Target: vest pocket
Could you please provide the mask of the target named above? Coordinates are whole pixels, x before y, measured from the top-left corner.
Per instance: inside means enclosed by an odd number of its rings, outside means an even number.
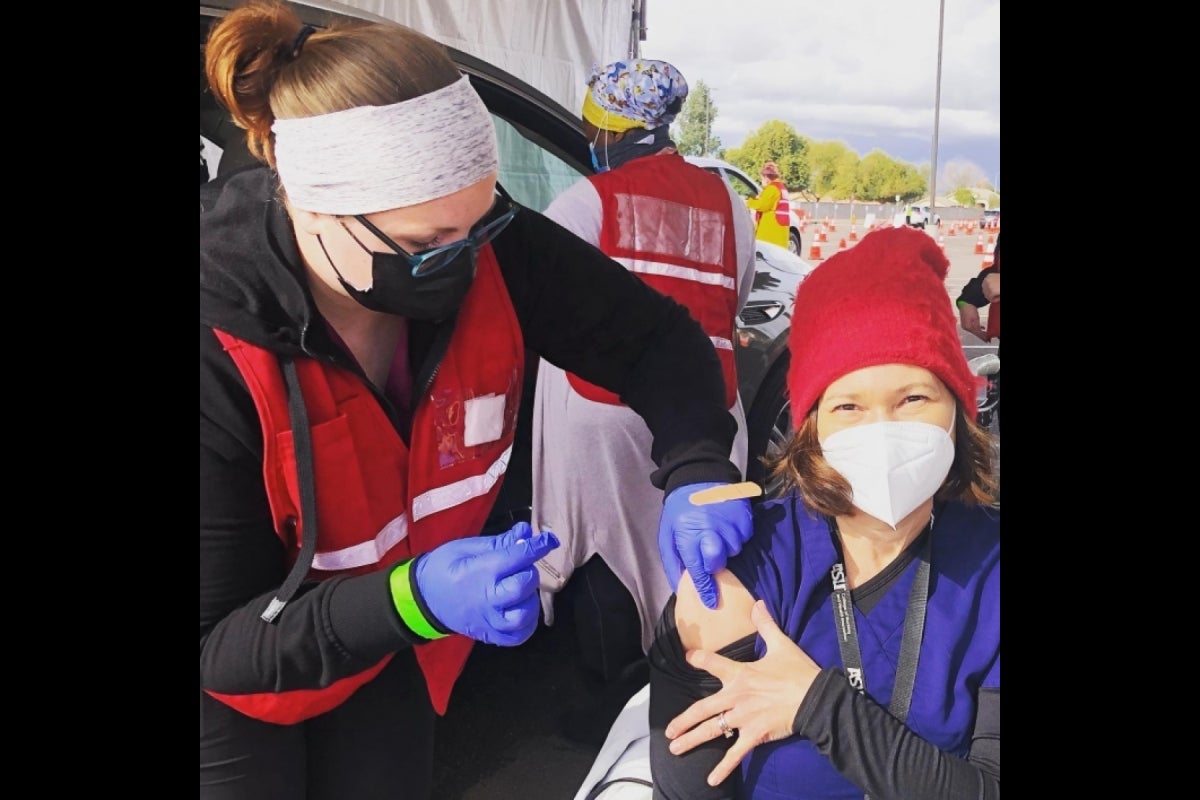
[[[313,426],[311,430],[314,464],[318,534],[318,554],[336,551],[359,543],[374,536],[378,529],[367,489],[370,483],[363,473],[348,417],[341,415]],[[277,434],[281,469],[294,516],[300,516],[300,496],[293,433],[289,430]],[[299,533],[290,544],[298,548],[309,527],[301,521]]]

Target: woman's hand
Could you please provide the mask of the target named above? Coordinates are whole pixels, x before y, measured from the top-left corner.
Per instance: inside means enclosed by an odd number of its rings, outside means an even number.
[[[977,337],[986,341],[986,335],[982,326],[978,309],[971,305],[964,302],[958,309],[962,328]]]
[[[736,662],[711,651],[693,650],[687,654],[688,663],[693,667],[706,670],[722,682],[722,690],[698,701],[670,722],[666,729],[670,752],[679,755],[722,735],[721,713],[729,730],[737,729],[737,739],[707,779],[709,784],[715,786],[725,779],[758,744],[782,739],[792,734],[792,725],[800,705],[820,670],[817,664],[780,630],[760,599],[751,609],[751,620],[766,645],[766,653],[760,660],[750,663]]]

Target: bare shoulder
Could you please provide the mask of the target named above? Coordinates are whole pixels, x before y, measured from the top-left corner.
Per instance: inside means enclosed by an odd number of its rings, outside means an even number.
[[[675,620],[681,643],[685,650],[700,649],[715,651],[756,631],[750,615],[755,599],[737,577],[726,568],[713,575],[719,587],[720,600],[717,609],[710,609],[704,606],[697,593],[688,573],[684,572],[678,585],[675,612]]]

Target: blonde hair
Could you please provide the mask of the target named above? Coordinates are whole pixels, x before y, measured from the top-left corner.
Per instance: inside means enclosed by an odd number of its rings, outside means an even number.
[[[427,94],[454,83],[462,76],[443,45],[416,31],[395,23],[350,22],[315,31],[295,47],[304,25],[294,11],[280,0],[251,0],[216,23],[210,32],[205,46],[205,75],[215,100],[229,111],[234,123],[247,131],[247,147],[256,159],[275,167],[272,130],[273,120],[315,116],[367,105],[389,105]]]

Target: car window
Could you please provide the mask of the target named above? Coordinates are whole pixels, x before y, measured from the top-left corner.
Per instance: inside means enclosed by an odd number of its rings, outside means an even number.
[[[759,192],[756,186],[746,179],[738,174],[726,171],[723,175],[738,195],[744,198],[750,198],[757,197]]]
[[[493,114],[497,132],[500,164],[500,182],[515,200],[525,206],[541,212],[545,210],[553,199],[584,176],[580,170],[524,136],[512,125],[505,120]]]

